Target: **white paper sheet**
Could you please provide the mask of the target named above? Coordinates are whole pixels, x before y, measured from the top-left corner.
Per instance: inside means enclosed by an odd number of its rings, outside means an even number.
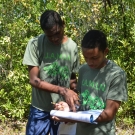
[[[84,111],[72,112],[68,112],[56,110],[51,110],[50,115],[53,116],[57,116],[57,117],[69,119],[88,123],[93,123],[98,117],[102,112],[102,110],[94,110]]]
[[[64,122],[61,122],[58,128],[58,130],[57,135],[76,135],[76,131],[77,123],[71,123],[69,122],[65,124]]]

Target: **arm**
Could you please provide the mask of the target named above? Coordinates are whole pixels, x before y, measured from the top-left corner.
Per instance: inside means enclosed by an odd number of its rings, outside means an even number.
[[[75,104],[79,104],[78,101],[79,99],[77,94],[73,91],[69,89],[55,85],[49,83],[45,81],[42,81],[39,77],[39,70],[38,66],[28,66],[29,74],[29,79],[30,83],[32,86],[37,88],[40,89],[50,92],[61,94],[65,99],[65,100],[69,105],[72,109],[74,111],[76,110],[75,107],[74,103]]]
[[[115,116],[117,112],[121,102],[119,101],[107,100],[107,102],[105,110],[103,110],[103,111],[100,115],[96,120],[96,122],[101,123],[99,122],[104,122],[111,121]],[[52,116],[52,119],[59,122],[64,122],[62,121],[67,122],[78,122],[80,121],[76,121],[68,119],[61,118],[54,116]],[[62,109],[58,107],[55,107],[56,110],[60,110],[64,111],[62,107]]]
[[[115,116],[120,106],[121,102],[122,101],[110,100],[108,99],[106,102],[106,107],[100,115],[96,120],[96,122],[104,122],[111,121]]]
[[[73,73],[71,74],[70,85],[70,89],[74,90],[75,92],[76,90],[77,82],[76,75],[77,74]]]
[[[59,86],[53,85],[47,82],[43,81],[39,78],[39,68],[35,66],[28,66],[29,74],[29,81],[32,86],[43,90],[47,90],[51,92],[58,93],[59,93]]]
[[[115,116],[120,106],[121,102],[122,101],[126,101],[127,99],[127,89],[126,76],[125,72],[121,71],[122,72],[119,72],[115,75],[117,76],[114,76],[112,81],[110,85],[109,94],[108,92],[106,103],[106,107],[101,114],[97,119],[96,121],[98,122],[102,122],[111,121]],[[112,99],[114,100],[111,100]]]

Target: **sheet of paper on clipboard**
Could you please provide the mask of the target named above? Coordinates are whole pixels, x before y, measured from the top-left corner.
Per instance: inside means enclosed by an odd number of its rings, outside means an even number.
[[[91,123],[96,124],[96,122],[94,122],[102,112],[104,110],[94,110],[84,111],[72,112],[68,112],[56,110],[51,110],[50,115],[52,116],[56,116],[62,118],[74,120],[82,122]]]

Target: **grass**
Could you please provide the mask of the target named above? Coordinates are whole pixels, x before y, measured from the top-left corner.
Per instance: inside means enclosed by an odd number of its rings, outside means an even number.
[[[21,122],[19,121],[7,121],[5,122],[1,122],[0,125],[0,135],[25,135],[25,133],[26,121]],[[135,135],[135,125],[128,127],[123,125],[121,126],[120,124],[118,127],[117,125],[116,131],[116,135]]]
[[[25,130],[26,122],[14,121],[8,121],[4,122],[1,122],[0,125],[0,135],[25,135]]]

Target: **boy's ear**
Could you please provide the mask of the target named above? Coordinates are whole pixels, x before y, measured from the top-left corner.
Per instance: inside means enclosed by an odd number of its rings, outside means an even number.
[[[63,19],[63,27],[65,27],[65,21]]]
[[[106,48],[104,52],[104,53],[106,56],[109,52],[109,48]]]

